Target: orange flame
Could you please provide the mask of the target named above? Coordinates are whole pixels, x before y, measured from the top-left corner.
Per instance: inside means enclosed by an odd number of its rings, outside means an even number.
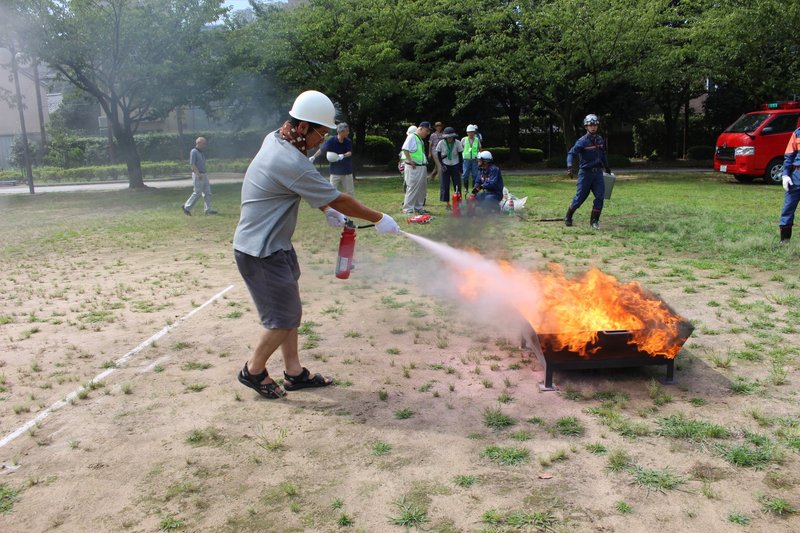
[[[639,350],[654,356],[675,357],[680,350],[685,339],[680,332],[681,318],[672,312],[661,300],[650,294],[637,283],[623,283],[595,268],[573,279],[567,279],[560,265],[550,265],[550,272],[524,272],[505,262],[497,263],[506,284],[513,285],[503,289],[511,296],[523,296],[518,298],[510,298],[512,304],[537,332],[547,334],[548,348],[558,351],[566,349],[585,357],[600,348],[592,348],[600,331],[625,330],[632,334],[628,344],[635,344]],[[487,276],[481,276],[474,270],[462,267],[461,278],[468,281],[458,289],[465,298],[474,299],[483,291],[497,289],[486,282]]]

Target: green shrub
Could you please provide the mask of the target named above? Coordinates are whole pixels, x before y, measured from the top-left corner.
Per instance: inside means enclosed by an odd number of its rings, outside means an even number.
[[[696,146],[692,146],[687,149],[687,155],[688,159],[693,160],[700,160],[705,161],[713,159],[713,157],[715,150],[715,146],[701,145]]]
[[[520,161],[527,163],[537,163],[544,160],[544,153],[542,150],[534,148],[520,148]],[[510,159],[510,148],[506,147],[488,147],[484,149],[491,152],[495,162],[504,163]]]
[[[366,135],[364,153],[361,155],[363,164],[374,165],[385,165],[396,160],[398,150],[388,138],[382,136],[370,135]]]
[[[609,165],[612,169],[619,168],[626,168],[631,166],[631,160],[626,156],[618,154],[608,154],[607,157]]]
[[[619,168],[625,168],[630,167],[631,163],[630,159],[626,156],[618,154],[608,154],[607,157],[609,165],[612,170]],[[562,168],[566,173],[566,153],[553,153],[546,163],[547,168]]]

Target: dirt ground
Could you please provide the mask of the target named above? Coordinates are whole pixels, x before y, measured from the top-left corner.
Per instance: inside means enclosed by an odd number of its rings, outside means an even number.
[[[333,279],[333,257],[300,250],[305,333],[300,339],[304,364],[337,379],[336,387],[291,393],[281,401],[263,400],[235,380],[260,331],[255,311],[226,246],[206,250],[201,238],[182,249],[155,246],[133,251],[120,260],[109,254],[70,257],[46,256],[36,267],[7,272],[2,278],[1,314],[14,319],[0,326],[1,439],[103,373],[112,371],[95,389],[78,395],[0,448],[0,482],[19,491],[10,512],[0,513],[0,532],[306,531],[403,531],[396,523],[413,506],[427,511],[424,530],[446,532],[536,530],[507,518],[515,512],[545,512],[549,530],[586,532],[719,531],[788,532],[800,530],[800,517],[763,512],[760,498],[778,496],[800,506],[797,452],[787,449],[781,463],[758,469],[733,466],[716,453],[714,442],[699,443],[659,436],[623,437],[587,410],[602,404],[592,396],[605,390],[628,394],[620,412],[655,431],[657,419],[677,413],[727,426],[740,438],[744,430],[769,434],[750,413],[756,410],[770,417],[798,417],[796,368],[789,364],[787,383],[753,395],[736,394],[728,388],[736,375],[765,380],[768,366],[735,359],[730,368],[714,367],[712,356],[741,348],[748,332],[728,333],[740,318],[707,304],[714,291],[727,285],[760,286],[741,298],[747,303],[781,293],[781,284],[767,279],[723,280],[698,274],[696,293],[667,278],[653,288],[682,315],[700,325],[679,358],[676,385],[663,388],[672,400],[656,406],[648,390],[664,368],[555,373],[562,392],[538,392],[543,367],[491,325],[491,317],[467,316],[432,294],[425,262],[415,271],[385,273],[389,263],[364,258],[347,282]],[[602,444],[608,451],[625,450],[641,468],[670,470],[686,481],[676,490],[650,490],[636,483],[630,473],[608,471],[608,454],[590,453],[586,444]],[[528,449],[531,461],[514,467],[495,464],[482,453],[491,445]],[[586,428],[582,436],[565,436],[552,429],[556,419],[574,415]],[[516,424],[494,431],[484,421],[485,410],[498,408]],[[170,324],[175,327],[115,368],[115,362]],[[282,364],[277,355],[267,367],[273,376],[281,376]],[[732,524],[730,513],[747,515],[749,525]],[[181,319],[232,285],[229,290],[185,320]],[[454,482],[456,476],[475,476],[471,486]],[[617,502],[628,503],[632,512],[619,512]],[[530,257],[531,267],[542,267],[542,258]],[[490,510],[506,518],[492,523]]]

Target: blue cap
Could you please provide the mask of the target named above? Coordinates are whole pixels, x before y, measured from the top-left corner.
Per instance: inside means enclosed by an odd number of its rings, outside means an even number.
[[[417,126],[420,128],[426,128],[431,129],[431,123],[428,121],[423,121]]]

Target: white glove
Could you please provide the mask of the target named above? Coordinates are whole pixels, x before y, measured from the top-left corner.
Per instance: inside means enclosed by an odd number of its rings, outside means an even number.
[[[338,161],[342,161],[345,157],[344,154],[339,154],[338,159]]]
[[[337,228],[345,226],[347,218],[343,214],[332,208],[329,207],[325,209],[326,218],[328,223],[331,227]]]
[[[383,214],[382,218],[376,223],[375,228],[378,233],[383,234],[399,234],[401,230],[398,224],[392,217],[387,214]]]
[[[314,163],[315,159],[315,157],[314,156],[310,156],[309,159],[310,162]]]
[[[792,184],[791,177],[787,175],[783,175],[782,178],[782,185],[784,190],[788,192],[791,185]]]

